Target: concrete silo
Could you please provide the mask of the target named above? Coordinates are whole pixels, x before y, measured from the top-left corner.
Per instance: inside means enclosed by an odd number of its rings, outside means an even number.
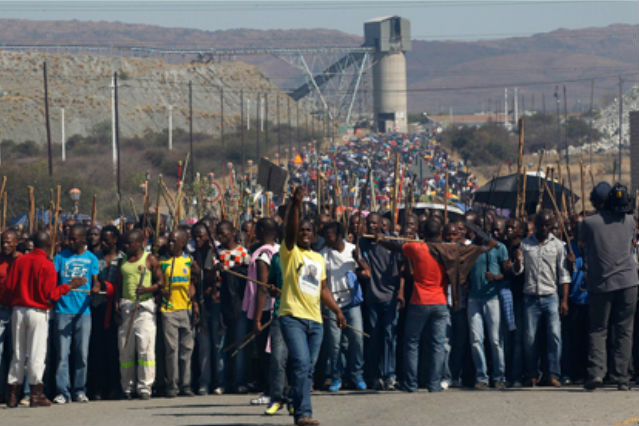
[[[410,29],[410,23],[407,19],[396,16],[389,16],[370,20],[364,23],[365,46],[374,48],[373,85],[374,111],[375,122],[378,130],[382,132],[400,131],[407,132],[407,102],[406,61],[405,52],[411,50]]]

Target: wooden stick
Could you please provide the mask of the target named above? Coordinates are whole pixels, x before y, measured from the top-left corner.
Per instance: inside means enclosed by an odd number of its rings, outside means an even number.
[[[132,197],[129,197],[130,203],[132,210],[134,216],[136,221],[138,220],[137,217],[137,213],[134,201]]]
[[[585,198],[584,177],[584,171],[583,160],[581,160],[580,163],[580,174],[581,192],[582,210],[582,214],[586,215],[585,214]]]
[[[590,177],[592,186],[594,190],[595,185],[595,181],[592,170],[592,167],[588,167]]]
[[[519,217],[520,216],[521,217],[525,216],[526,209],[525,208],[526,200],[527,178],[527,169],[524,165],[523,172],[523,185],[521,200],[521,208]]]
[[[6,229],[6,225],[7,207],[7,201],[8,197],[7,192],[3,192],[2,197],[3,195],[3,202],[2,221],[2,232],[4,233]]]
[[[258,285],[266,288],[271,291],[277,292],[281,292],[281,288],[280,290],[277,286],[259,280],[250,278],[246,275],[233,271],[229,269],[223,269],[223,272],[229,273],[231,275],[251,281]]]
[[[94,193],[93,198],[91,214],[91,224],[92,228],[95,224],[95,220],[97,215],[97,195],[95,194]]]
[[[397,241],[408,242],[423,242],[423,241],[416,239],[407,238],[388,235],[383,235],[380,239],[387,240]],[[364,234],[360,237],[371,239],[377,239],[377,236],[370,234]]]
[[[57,190],[55,210],[54,217],[54,226],[51,235],[51,240],[50,257],[53,259],[55,252],[56,244],[58,229],[58,224],[60,212],[61,185],[57,185]]]
[[[187,153],[186,158],[183,169],[181,174],[183,178],[179,182],[178,192],[175,199],[174,215],[174,219],[173,228],[174,228],[179,224],[180,216],[180,210],[184,181],[185,179],[190,157],[190,153]]]
[[[28,199],[29,203],[28,218],[29,223],[28,227],[29,231],[29,235],[33,234],[35,225],[35,207],[34,190],[34,186],[28,186]]]
[[[573,185],[572,181],[570,165],[566,163],[566,169],[568,177],[569,189],[571,194],[569,199],[568,200],[568,210],[571,215],[574,213],[574,202],[572,194],[573,194]]]
[[[235,357],[237,354],[253,340],[272,323],[273,319],[273,317],[271,317],[271,318],[268,322],[263,325],[263,329],[259,332],[253,331],[249,335],[248,339],[247,339],[231,354],[231,358]]]
[[[370,335],[362,330],[356,328],[349,324],[345,324],[345,327],[351,329],[359,334],[360,334],[367,338],[370,338]],[[322,317],[327,320],[330,320],[337,323],[338,322],[336,318],[333,318],[323,314]]]
[[[158,174],[158,180],[156,202],[156,219],[154,240],[153,253],[156,254],[159,252],[159,241],[160,221],[161,217],[159,208],[160,206],[160,199],[162,191],[162,174]]]
[[[3,176],[2,184],[0,188],[0,195],[1,197],[6,188],[7,178],[7,176]]]
[[[518,159],[517,164],[516,187],[516,201],[515,216],[517,220],[519,218],[520,210],[519,212],[521,201],[521,175],[523,159],[524,137],[524,122],[523,118],[519,118],[519,140]]]
[[[544,181],[544,184],[555,210],[555,212],[559,220],[559,224],[562,232],[567,240],[567,244],[570,254],[574,255],[571,244],[571,240],[564,226],[562,215],[559,209],[555,198],[553,194],[550,190],[546,181]]]
[[[398,197],[399,177],[399,152],[396,152],[395,155],[394,180],[391,207],[391,217],[392,229],[391,227],[392,232],[395,232],[395,227],[397,223],[397,213],[396,215]]]
[[[445,172],[445,178],[444,199],[444,224],[445,226],[448,222],[448,203],[449,181],[449,174],[448,167],[446,167]]]

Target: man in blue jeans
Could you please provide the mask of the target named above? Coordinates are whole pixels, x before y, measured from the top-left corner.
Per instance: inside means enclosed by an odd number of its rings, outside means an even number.
[[[500,326],[501,320],[500,303],[498,293],[504,278],[503,271],[511,267],[507,250],[504,244],[498,242],[496,247],[480,255],[475,262],[469,276],[468,321],[470,333],[471,352],[476,374],[475,389],[481,390],[489,387],[489,380],[484,341],[485,335],[491,357],[493,385],[497,389],[505,389],[505,369],[503,339]],[[501,230],[504,224],[503,219],[497,218],[493,225],[493,233],[497,238],[501,237]]]
[[[345,326],[346,320],[327,286],[324,260],[320,254],[311,250],[311,244],[314,238],[314,229],[312,220],[305,219],[300,221],[300,212],[305,190],[301,187],[296,187],[286,215],[285,240],[280,249],[280,254],[283,285],[280,300],[279,318],[282,331],[289,353],[289,362],[292,370],[291,377],[291,396],[293,401],[295,424],[299,426],[318,425],[319,421],[313,418],[310,395],[314,365],[320,350],[323,332],[320,299],[336,316],[336,321],[340,328]]]
[[[514,272],[518,275],[524,272],[524,355],[528,386],[536,386],[539,380],[537,337],[538,325],[542,322],[546,324],[547,353],[549,377],[548,381],[551,386],[560,387],[561,369],[560,365],[561,355],[561,331],[558,288],[562,286],[563,298],[566,302],[566,311],[571,277],[567,267],[567,259],[563,242],[556,237],[550,232],[553,226],[555,219],[550,211],[544,210],[535,217],[535,231],[533,235],[524,239],[516,253]]]
[[[466,246],[453,243],[441,243],[442,226],[438,220],[430,219],[420,224],[420,235],[426,242],[412,242],[401,245],[387,240],[381,243],[392,250],[401,250],[404,255],[413,262],[414,288],[407,308],[404,338],[404,376],[402,382],[402,389],[413,393],[418,389],[417,370],[420,340],[425,327],[429,337],[428,350],[431,368],[427,375],[427,389],[431,392],[442,392],[441,381],[446,353],[445,348],[446,329],[449,322],[449,311],[447,301],[447,292],[450,272],[463,276],[462,267],[458,266],[454,271],[446,268],[444,259],[463,258],[465,264],[471,265],[482,250],[493,248],[496,243],[490,242],[486,247],[479,247],[474,245]],[[379,234],[377,239],[382,239],[383,235]]]
[[[59,404],[67,403],[72,399],[77,402],[89,402],[86,393],[86,388],[88,353],[91,330],[90,292],[98,292],[100,288],[100,283],[98,279],[99,269],[99,263],[97,257],[86,249],[86,227],[77,223],[71,228],[69,238],[69,247],[55,256],[54,263],[58,277],[58,285],[67,284],[77,277],[86,279],[85,284],[61,297],[56,306],[55,326],[55,337],[57,348],[56,371],[56,381],[57,395],[52,402]],[[72,360],[73,380],[72,385],[70,378],[70,360]]]
[[[360,301],[355,302],[351,290],[351,286],[359,286],[355,273],[358,263],[356,262],[355,245],[344,241],[344,228],[339,222],[330,222],[324,228],[324,233],[326,245],[320,252],[324,258],[326,267],[327,283],[337,303],[340,307],[349,324],[358,329],[362,329],[362,317]],[[342,331],[338,328],[334,320],[325,322],[325,332],[327,333],[328,363],[327,375],[332,379],[328,390],[332,392],[338,392],[342,386],[343,377],[358,390],[366,390],[366,384],[363,378],[363,336],[350,329]],[[346,365],[342,363],[342,349],[345,345]],[[325,308],[327,317],[335,318],[333,314]]]
[[[397,385],[396,376],[396,356],[398,309],[398,299],[403,297],[403,282],[400,278],[399,268],[401,259],[401,255],[390,250],[371,238],[360,238],[360,248],[362,259],[370,272],[368,280],[363,278],[365,314],[364,318],[366,330],[371,337],[366,343],[365,366],[365,376],[371,387],[387,390],[395,390]],[[371,213],[366,218],[367,233],[375,235],[382,231],[381,218],[377,213]]]

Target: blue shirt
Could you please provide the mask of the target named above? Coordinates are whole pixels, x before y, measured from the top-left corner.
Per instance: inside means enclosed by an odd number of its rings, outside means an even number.
[[[506,247],[500,241],[497,246],[487,252],[483,253],[478,257],[473,266],[469,275],[470,289],[469,298],[489,298],[496,297],[500,288],[502,287],[502,281],[494,281],[488,282],[484,273],[488,271],[496,275],[501,273],[501,264],[508,259],[508,253]]]
[[[585,278],[584,267],[584,261],[583,254],[575,240],[571,240],[571,245],[576,259],[574,269],[571,275],[572,280],[571,282],[569,294],[569,300],[575,304],[580,305],[586,305],[589,303],[588,298],[588,292],[585,287],[584,278]]]
[[[56,312],[62,314],[90,314],[90,302],[89,291],[92,286],[92,276],[99,274],[99,263],[97,257],[88,250],[81,254],[73,254],[70,249],[65,249],[55,256],[54,263],[58,276],[58,285],[66,284],[76,277],[83,277],[87,278],[87,282],[76,290],[82,291],[71,291],[60,298],[56,305]]]

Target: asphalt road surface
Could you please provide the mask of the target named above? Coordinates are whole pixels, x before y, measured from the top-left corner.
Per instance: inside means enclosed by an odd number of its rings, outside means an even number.
[[[337,393],[315,392],[312,397],[315,417],[324,425],[608,425],[615,426],[639,424],[639,391],[621,392],[612,388],[586,392],[577,387],[556,388],[543,388],[474,391],[456,389],[434,394],[423,391],[411,394],[400,392],[355,392],[345,391]],[[74,403],[46,408],[0,408],[0,425],[35,425],[42,426],[65,425],[227,425],[292,424],[293,418],[283,409],[275,416],[263,416],[263,406],[249,406],[252,395],[211,395],[169,399],[157,397],[147,401],[96,401],[85,404]]]

